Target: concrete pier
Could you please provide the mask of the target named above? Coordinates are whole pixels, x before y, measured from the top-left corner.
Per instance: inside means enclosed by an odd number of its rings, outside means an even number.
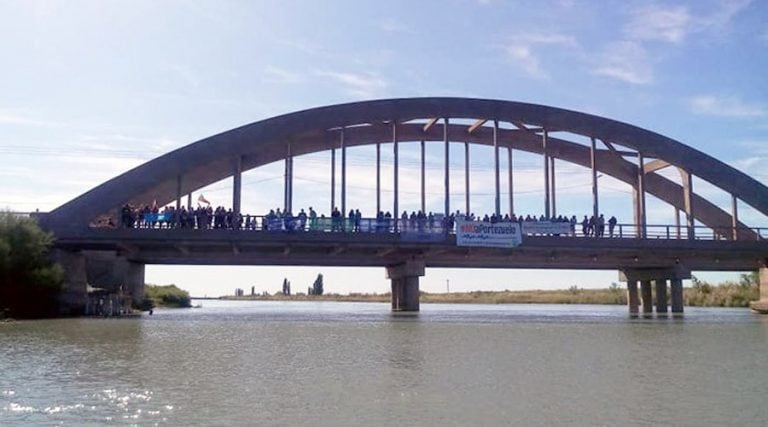
[[[757,301],[750,302],[750,306],[753,310],[762,314],[768,314],[768,265],[760,267],[758,277],[759,277],[759,281],[760,299]]]
[[[88,283],[95,287],[103,288],[112,292],[129,294],[134,304],[140,303],[144,295],[144,290],[145,268],[144,264],[131,261],[124,257],[114,252],[106,251],[83,251],[86,258],[87,274]]]
[[[667,279],[656,279],[654,281],[656,293],[656,313],[668,313],[667,294]]]
[[[672,313],[675,314],[679,313],[683,313],[684,300],[683,299],[683,288],[682,279],[671,279],[670,282]]]
[[[86,259],[82,252],[78,251],[73,252],[60,249],[56,249],[52,251],[52,257],[53,261],[61,265],[64,270],[65,275],[63,287],[63,291],[59,298],[59,314],[66,316],[75,316],[84,314],[87,298],[87,284]]]
[[[654,295],[652,287],[652,281],[655,286],[655,299],[656,313],[665,314],[669,311],[667,300],[667,280],[670,280],[671,286],[672,309],[673,313],[683,313],[683,293],[682,280],[691,277],[691,271],[681,264],[677,264],[668,268],[630,268],[619,271],[619,280],[627,282],[628,290],[628,302],[630,314],[634,313],[632,309],[632,288],[639,281],[641,285],[641,297],[644,314],[653,313]]]
[[[639,308],[639,299],[637,281],[635,280],[627,280],[627,293],[628,309],[630,314],[634,315],[638,314]]]
[[[387,278],[391,280],[391,299],[393,312],[419,312],[419,278],[425,274],[425,263],[416,261],[408,261],[404,263],[386,267],[387,274]]]
[[[653,302],[651,284],[651,280],[641,280],[641,293],[642,301],[643,313],[653,313]]]

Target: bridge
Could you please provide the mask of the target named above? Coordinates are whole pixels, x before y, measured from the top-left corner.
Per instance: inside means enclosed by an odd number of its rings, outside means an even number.
[[[746,224],[739,218],[739,204],[746,204],[759,214],[768,217],[768,188],[746,174],[687,145],[648,130],[606,118],[548,106],[496,100],[453,98],[417,98],[367,101],[311,109],[271,118],[215,135],[156,158],[106,182],[50,212],[38,216],[42,226],[56,235],[55,258],[66,268],[67,284],[64,306],[69,313],[82,313],[87,285],[128,292],[136,300],[142,298],[145,264],[299,265],[384,266],[392,284],[392,311],[419,311],[419,279],[429,267],[536,268],[559,269],[616,269],[627,284],[629,312],[666,312],[669,290],[672,312],[683,312],[683,281],[695,270],[732,271],[759,270],[761,299],[752,304],[756,310],[768,310],[768,230]],[[329,212],[338,206],[342,217],[309,219],[264,217],[242,212],[242,175],[246,171],[281,161],[284,169],[282,212],[293,212],[293,159],[317,152],[329,152],[331,177]],[[584,167],[591,173],[591,217],[600,218],[599,175],[608,175],[631,186],[633,220],[600,237],[558,220],[555,166],[564,162]],[[469,243],[463,224],[482,224],[467,217],[472,210],[470,146],[491,146],[493,153],[493,226],[508,226],[520,239],[501,247]],[[347,148],[362,146],[376,147],[376,205],[377,218],[343,218],[347,208]],[[514,215],[518,195],[512,158],[517,151],[540,155],[544,185],[539,222]],[[228,224],[214,227],[192,214],[193,192],[224,179],[232,181],[232,201]],[[401,218],[399,146],[404,143],[420,143],[420,200],[406,202],[420,206],[422,216]],[[427,216],[425,188],[425,143],[442,144],[444,202],[439,212]],[[450,156],[455,145],[464,146],[464,204],[452,207]],[[659,226],[647,223],[646,195],[667,203],[684,222]],[[392,206],[382,205],[382,149],[392,150]],[[730,195],[730,206],[723,207],[694,190],[694,179],[703,180]],[[133,208],[156,204],[172,206],[169,216],[141,217]],[[676,171],[680,181],[671,178],[664,170]]]

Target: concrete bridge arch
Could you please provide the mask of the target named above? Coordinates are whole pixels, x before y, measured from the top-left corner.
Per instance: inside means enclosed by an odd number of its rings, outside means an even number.
[[[688,214],[689,225],[697,220],[731,239],[738,237],[752,239],[756,237],[738,218],[735,201],[740,200],[768,216],[768,188],[751,177],[710,156],[672,139],[632,125],[588,114],[546,106],[507,101],[457,98],[415,98],[367,101],[311,109],[263,120],[209,137],[159,157],[102,184],[51,212],[46,221],[81,228],[100,215],[113,213],[124,204],[166,204],[207,185],[263,165],[305,154],[340,148],[340,132],[346,147],[393,142],[393,132],[399,141],[447,141],[489,145],[535,153],[588,167],[592,167],[594,153],[595,172],[609,175],[629,184],[635,189],[635,223],[644,223],[644,194],[651,194]],[[694,175],[732,195],[734,209],[727,213],[691,189]],[[683,186],[655,172],[664,167],[677,167],[683,176]],[[593,140],[592,147],[567,139],[568,133],[583,136]],[[451,124],[450,119],[475,119],[474,125]],[[513,125],[500,129],[499,122]]]

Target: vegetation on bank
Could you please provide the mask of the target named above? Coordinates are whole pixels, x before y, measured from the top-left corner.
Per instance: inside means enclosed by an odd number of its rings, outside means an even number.
[[[143,310],[148,310],[155,307],[178,308],[186,308],[191,307],[191,299],[189,293],[173,284],[163,286],[150,284],[146,284],[144,290],[145,296],[140,308]]]
[[[585,289],[574,286],[566,290],[484,291],[441,293],[420,292],[420,303],[496,304],[523,304],[527,303],[544,304],[604,304],[627,305],[627,294],[625,286],[614,283],[609,288],[599,289]],[[693,285],[684,289],[684,304],[688,306],[727,307],[749,307],[749,302],[759,300],[758,276],[757,272],[742,274],[738,282],[726,282],[715,285],[693,278]],[[285,301],[332,301],[355,302],[390,302],[390,294],[363,294],[355,293],[347,295],[332,294],[316,295],[297,294],[287,295],[277,293],[273,295],[265,294],[238,297],[226,296],[221,299]],[[655,301],[655,288],[653,297]]]
[[[0,317],[25,318],[35,318],[58,316],[58,299],[63,287],[64,273],[62,267],[49,261],[49,253],[54,237],[41,229],[33,218],[19,216],[10,212],[0,212]]]

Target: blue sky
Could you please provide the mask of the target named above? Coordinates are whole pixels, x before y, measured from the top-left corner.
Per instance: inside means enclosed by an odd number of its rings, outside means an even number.
[[[197,2],[175,1],[0,1],[0,151],[4,165],[0,172],[0,206],[20,211],[50,210],[108,179],[168,151],[230,128],[300,109],[366,99],[421,96],[462,96],[513,100],[557,106],[621,120],[667,135],[727,162],[766,184],[768,175],[768,2],[743,0],[663,1],[386,1],[305,1]],[[222,294],[238,287],[275,291],[287,276],[298,289],[310,284],[318,272],[324,272],[329,291],[386,291],[383,269],[378,269],[280,268],[148,267],[147,281],[179,284],[195,293]],[[616,280],[616,272],[577,273],[516,271],[428,270],[421,289],[439,292],[450,279],[452,289],[514,289],[607,285]],[[326,206],[330,191],[327,154],[296,159],[295,206]],[[258,214],[282,202],[282,165],[271,165],[244,176],[244,208]],[[558,166],[558,181],[565,188],[557,207],[565,213],[583,214],[590,207],[588,171],[564,164]],[[535,214],[542,204],[540,158],[520,154],[515,161],[520,207]],[[371,151],[350,149],[350,204],[372,213]],[[490,182],[490,151],[478,148],[472,153],[473,209],[480,212],[492,210],[492,196],[482,187]],[[629,188],[606,177],[601,179],[601,205],[621,220],[631,222]],[[402,188],[418,188],[414,145],[403,147]],[[227,205],[231,183],[223,182],[202,190],[210,201]],[[650,222],[670,223],[672,209],[653,200],[649,201]],[[729,196],[701,181],[694,188],[727,208]],[[740,205],[742,220],[753,226],[768,226],[766,217]],[[430,206],[440,207],[439,179],[428,180]],[[439,174],[440,158],[430,159],[433,174]],[[457,174],[453,188],[462,188],[462,175]],[[457,150],[455,169],[463,169]],[[457,192],[454,205],[464,198]]]

